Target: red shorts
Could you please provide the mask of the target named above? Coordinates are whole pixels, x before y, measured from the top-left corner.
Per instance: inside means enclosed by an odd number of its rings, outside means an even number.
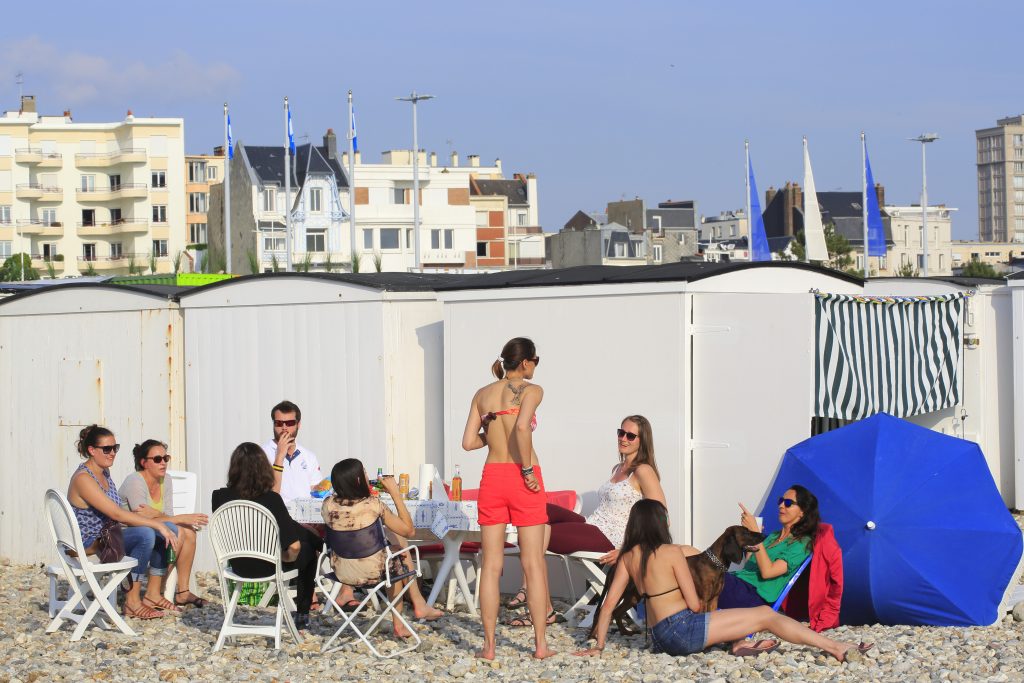
[[[530,491],[525,485],[519,464],[513,463],[485,463],[482,473],[478,501],[478,518],[480,526],[485,526],[510,523],[518,527],[525,527],[545,524],[549,521],[546,508],[547,502],[540,466],[534,465],[534,473],[541,489],[536,492]]]

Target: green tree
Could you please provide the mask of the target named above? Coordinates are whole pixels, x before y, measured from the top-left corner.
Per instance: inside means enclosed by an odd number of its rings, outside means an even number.
[[[96,276],[97,272],[94,264],[92,261],[88,261],[86,270],[84,274],[87,276]]]
[[[351,260],[350,269],[352,273],[359,273],[361,269],[361,262],[362,254],[356,251]]]
[[[36,280],[40,279],[40,273],[32,267],[30,254],[20,253],[8,257],[0,268],[0,281],[13,282],[21,279],[28,280]]]
[[[962,277],[999,279],[1003,277],[992,265],[973,258],[972,260],[963,267],[961,274]]]
[[[46,266],[49,279],[56,279],[56,267],[53,261],[47,259]]]
[[[250,270],[250,274],[258,274],[260,271],[260,264],[256,254],[252,249],[246,251],[248,263]]]
[[[302,272],[306,273],[310,272],[312,265],[312,252],[307,251],[302,261],[298,264],[296,264],[295,268],[296,272]]]
[[[176,254],[173,260],[173,270],[174,274],[178,274],[180,269],[183,254],[180,249]]]
[[[907,278],[919,277],[919,271],[909,262],[902,264],[895,272],[896,277]]]
[[[830,222],[823,225],[826,246],[829,256],[829,260],[822,263],[823,266],[842,271],[849,271],[859,276],[861,271],[852,271],[854,260],[851,254],[853,248],[844,236],[835,232],[834,224]],[[806,254],[806,243],[803,230],[797,232],[790,244],[790,249],[795,260],[804,261]]]
[[[325,272],[331,273],[336,266],[333,262],[331,252],[327,252],[326,258],[323,264]]]
[[[149,259],[149,266],[151,274],[156,274],[157,270],[157,257],[155,252],[151,252]]]
[[[281,268],[277,258],[276,254],[271,254],[271,268],[273,273],[280,272]]]
[[[382,272],[383,255],[379,252],[373,252],[373,262],[376,272]]]
[[[138,275],[142,273],[142,269],[136,262],[134,255],[129,258],[128,269],[130,275]]]

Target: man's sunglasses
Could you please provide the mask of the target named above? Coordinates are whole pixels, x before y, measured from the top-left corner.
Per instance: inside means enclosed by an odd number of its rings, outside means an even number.
[[[616,432],[619,439],[625,438],[627,441],[632,442],[638,438],[638,434],[626,431],[620,428]]]
[[[299,423],[297,419],[290,419],[288,420],[274,420],[273,422],[275,427],[281,428],[282,427],[292,427]]]
[[[171,459],[171,455],[168,454],[163,456],[157,456],[146,458],[156,464],[161,464],[164,462],[170,463]]]
[[[777,504],[786,507],[784,508],[789,508],[797,504],[796,500],[783,497],[780,497]]]
[[[114,445],[94,446],[101,450],[104,454],[108,455],[112,453],[116,454],[119,450],[121,446],[120,444],[112,444]]]

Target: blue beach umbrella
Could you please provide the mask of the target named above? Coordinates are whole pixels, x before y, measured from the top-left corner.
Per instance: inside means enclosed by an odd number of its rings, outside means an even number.
[[[792,484],[802,484],[818,497],[822,520],[831,523],[843,552],[844,578],[841,619],[844,624],[989,625],[998,621],[1000,604],[1021,563],[1024,545],[1021,531],[1003,503],[978,444],[932,431],[886,414],[880,414],[809,439],[788,449],[768,497],[764,515],[768,531],[779,528],[773,505]]]

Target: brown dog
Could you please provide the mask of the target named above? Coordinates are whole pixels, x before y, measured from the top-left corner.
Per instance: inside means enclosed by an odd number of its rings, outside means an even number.
[[[717,608],[718,598],[724,585],[724,575],[730,564],[742,562],[746,551],[764,541],[764,535],[738,525],[728,527],[718,539],[704,552],[687,558],[688,564],[698,597],[701,602],[701,612],[712,611]],[[613,612],[613,619],[621,635],[632,635],[640,632],[628,626],[629,619],[627,613],[640,601],[640,596],[633,582],[629,581],[621,599]],[[611,580],[607,580],[598,605],[603,604],[611,584]],[[587,639],[594,639],[597,622],[596,618]]]

